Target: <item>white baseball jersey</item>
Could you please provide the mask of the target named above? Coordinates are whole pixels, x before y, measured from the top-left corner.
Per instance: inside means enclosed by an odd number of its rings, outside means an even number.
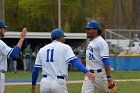
[[[102,63],[102,58],[108,58],[109,50],[108,45],[104,39],[100,36],[96,36],[98,37],[93,38],[90,42],[87,48],[86,53],[86,63],[87,61],[86,66],[89,70],[90,69],[97,70],[103,68],[104,66],[103,61]]]
[[[5,74],[1,72],[3,71],[7,71],[7,59],[11,53],[13,49],[9,47],[1,40],[0,41],[0,93],[4,93],[4,89],[5,85],[4,86],[5,80]]]
[[[88,69],[92,69],[96,72],[93,73],[95,77],[95,81],[93,82],[90,81],[87,77],[86,75],[83,83],[82,90],[82,92],[80,93],[94,93],[95,88],[97,88],[98,89],[100,93],[106,93],[108,86],[106,75],[105,68],[104,70],[104,65],[102,61],[102,58],[108,58],[108,56],[109,50],[108,45],[104,39],[100,36],[98,36],[92,39],[87,47],[86,54],[86,66]],[[97,70],[98,70],[101,69],[101,72],[97,72]]]
[[[47,45],[40,49],[37,55],[37,57],[35,63],[35,67],[42,67],[42,74],[45,75],[50,75],[61,76],[65,76],[67,75],[68,63],[71,60],[75,59],[76,57],[71,48],[69,45],[59,42],[55,40],[53,42]]]
[[[5,44],[1,39],[0,42],[0,71],[7,71],[7,59],[13,50],[13,48],[11,48]]]

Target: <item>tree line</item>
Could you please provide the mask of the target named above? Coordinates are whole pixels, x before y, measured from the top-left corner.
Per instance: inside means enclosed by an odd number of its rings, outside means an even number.
[[[140,0],[61,0],[62,28],[64,31],[69,32],[83,32],[83,28],[89,20],[95,19],[101,22],[101,24],[103,28],[124,29],[140,29],[140,16],[139,18],[140,12]],[[8,30],[15,31],[20,31],[22,27],[28,27],[30,31],[37,32],[50,32],[53,28],[58,28],[58,0],[5,0],[5,18],[6,22],[9,27]]]

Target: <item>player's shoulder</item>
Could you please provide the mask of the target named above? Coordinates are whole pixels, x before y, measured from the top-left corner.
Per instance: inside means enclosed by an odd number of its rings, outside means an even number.
[[[106,41],[104,41],[106,40],[101,37],[103,36],[99,36],[97,40],[96,39],[96,44],[99,45],[108,45]]]
[[[2,47],[3,46],[7,46],[6,43],[1,40],[0,41],[0,46]]]
[[[104,38],[102,36],[98,36],[98,42],[104,42],[105,43],[106,42]]]
[[[51,45],[51,42],[50,44],[46,44],[46,45],[40,48],[40,50],[41,50],[45,49]]]
[[[61,47],[70,48],[70,46],[69,45],[64,43],[60,43]]]
[[[1,45],[5,44],[1,39],[0,41],[0,45]]]
[[[45,51],[43,50],[47,48],[46,47],[49,45],[48,44],[40,48],[38,52]]]

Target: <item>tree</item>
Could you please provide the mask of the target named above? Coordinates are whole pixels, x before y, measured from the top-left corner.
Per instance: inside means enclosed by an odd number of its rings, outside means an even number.
[[[132,24],[132,28],[135,29],[140,29],[140,0],[132,0],[133,5],[132,8],[133,12],[132,15],[133,13],[132,18],[132,22],[131,20]]]
[[[140,10],[139,6],[140,2],[139,0],[61,0],[62,22],[62,29],[67,32],[82,32],[83,25],[84,26],[85,26],[87,22],[93,19],[97,20],[101,23],[103,28],[128,28],[139,29],[140,22],[139,14],[140,16],[139,10]],[[5,18],[9,26],[9,30],[19,31],[22,27],[26,26],[28,27],[30,31],[43,32],[49,32],[53,29],[58,27],[58,0],[5,0]],[[23,20],[25,21],[21,21],[21,19]]]

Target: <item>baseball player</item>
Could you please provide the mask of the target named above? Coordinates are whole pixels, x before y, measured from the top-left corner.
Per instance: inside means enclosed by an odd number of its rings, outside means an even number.
[[[5,76],[4,72],[7,71],[7,59],[8,57],[12,57],[15,58],[18,54],[19,53],[23,42],[25,38],[27,32],[27,28],[23,28],[22,33],[21,31],[20,39],[16,46],[13,48],[11,48],[4,43],[1,39],[3,36],[4,38],[4,34],[5,32],[7,27],[2,19],[1,21],[0,19],[0,93],[4,93],[4,86],[5,80]]]
[[[108,89],[108,85],[111,86],[112,84],[112,80],[110,72],[110,67],[108,53],[109,55],[109,50],[107,42],[100,36],[101,34],[102,33],[100,24],[97,21],[93,20],[89,22],[88,23],[86,27],[85,25],[85,31],[87,34],[87,38],[90,38],[90,41],[87,47],[86,52],[86,68],[90,70],[89,71],[93,73],[95,77],[95,81],[93,82],[88,79],[86,75],[85,77],[82,88],[82,93],[94,93],[95,88],[97,88],[98,89],[100,93],[106,93],[107,89]]]
[[[43,93],[68,93],[67,87],[66,84],[66,79],[68,71],[67,72],[68,66],[68,62],[69,62],[74,66],[80,70],[84,73],[85,73],[89,80],[95,81],[93,80],[95,79],[92,73],[87,70],[84,66],[74,54],[70,46],[66,44],[64,44],[65,40],[64,38],[64,34],[63,30],[59,29],[54,29],[51,33],[51,35],[52,43],[49,44],[44,46],[44,47],[40,49],[37,55],[37,57],[35,63],[34,68],[32,72],[32,93],[35,93],[35,89],[36,81],[38,77],[39,69],[42,68],[42,78],[40,82],[40,92]]]

